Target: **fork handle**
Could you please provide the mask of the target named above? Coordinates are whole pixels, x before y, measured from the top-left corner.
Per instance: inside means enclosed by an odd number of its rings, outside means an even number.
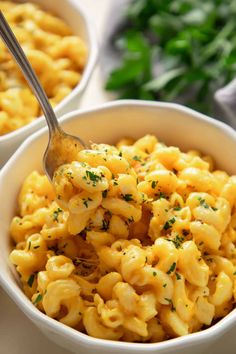
[[[0,35],[23,73],[25,78],[35,95],[41,107],[47,122],[49,128],[49,132],[50,136],[54,133],[61,130],[58,124],[58,122],[55,114],[44,90],[41,85],[34,71],[25,54],[23,50],[10,27],[1,10],[0,12]]]

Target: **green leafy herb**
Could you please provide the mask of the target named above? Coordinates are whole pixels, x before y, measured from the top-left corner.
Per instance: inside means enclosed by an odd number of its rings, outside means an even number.
[[[167,241],[173,242],[173,243],[177,249],[180,248],[185,239],[186,238],[179,236],[178,234],[172,239],[167,239]]]
[[[164,299],[169,303],[167,304],[171,305],[171,310],[172,312],[176,311],[176,310],[171,299],[167,298]]]
[[[126,25],[121,26],[111,41],[116,51],[116,56],[120,56],[120,61],[118,65],[111,73],[106,84],[106,89],[118,92],[121,98],[131,98],[170,101],[181,101],[189,106],[208,114],[212,114],[214,109],[213,98],[215,91],[219,88],[224,86],[234,78],[236,73],[235,65],[236,59],[236,8],[234,0],[207,0],[203,1],[179,0],[172,1],[150,0],[132,0],[129,5],[125,17]],[[157,61],[162,70],[156,70]]]
[[[41,301],[42,301],[43,296],[41,295],[43,294],[38,294],[34,302],[34,305],[36,305]]]
[[[60,208],[58,208],[58,209],[54,211],[52,217],[53,215],[53,220],[58,222],[58,218],[59,214],[60,213],[64,211]]]
[[[176,206],[172,209],[175,211],[177,211],[181,210],[181,207],[180,206]]]
[[[132,216],[128,218],[128,222],[130,223],[134,222],[134,220],[133,216]]]
[[[156,276],[157,274],[157,272],[155,271],[153,271],[153,276]]]
[[[133,158],[133,160],[141,162],[141,157],[135,155]]]
[[[95,184],[99,181],[101,181],[102,177],[103,176],[100,176],[92,172],[93,171],[86,170],[86,177],[90,179],[93,183],[93,185],[97,185]]]
[[[168,198],[167,197],[163,192],[160,192],[157,194],[154,195],[159,199],[163,198],[164,199]]]
[[[163,229],[166,230],[170,229],[175,222],[176,220],[174,217],[172,218],[167,221],[166,222],[164,225]]]
[[[84,204],[87,209],[88,207],[88,202],[93,200],[90,198],[84,199],[86,198],[82,199],[83,200],[83,204]]]
[[[175,271],[176,279],[178,280],[182,279],[181,278],[180,274],[176,272]]]
[[[157,184],[158,184],[158,181],[152,181],[151,184],[152,189],[155,189]]]
[[[200,205],[204,207],[205,209],[209,209],[210,208],[208,204],[206,203],[205,199],[204,199],[200,197],[198,199],[200,203]]]
[[[103,198],[106,198],[107,196],[108,190],[104,190],[102,193]]]
[[[167,272],[167,274],[171,274],[173,271],[174,273],[174,271],[176,267],[176,262],[173,262],[171,266],[170,267],[170,268]]]
[[[109,221],[105,219],[103,219],[102,222],[102,226],[101,230],[106,231],[108,230],[109,226]]]
[[[35,275],[36,274],[31,274],[27,282],[27,284],[30,286],[28,287],[32,287],[34,281]]]
[[[122,198],[127,201],[133,201],[133,197],[132,194],[122,194]]]

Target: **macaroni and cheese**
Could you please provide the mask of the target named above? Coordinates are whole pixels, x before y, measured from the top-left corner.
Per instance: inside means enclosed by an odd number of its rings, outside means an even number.
[[[64,21],[50,13],[43,10],[37,5],[29,2],[25,3],[16,3],[9,1],[0,1],[0,9],[4,14],[18,40],[23,48],[25,53],[41,82],[53,107],[66,97],[79,82],[81,78],[81,74],[86,63],[87,51],[85,44],[80,37],[73,35],[71,30]],[[38,103],[34,95],[29,88],[22,75],[3,42],[0,41],[0,135],[4,135],[29,123],[42,114]]]
[[[162,144],[155,136],[147,135],[135,142],[130,139],[122,139],[116,147],[104,144],[93,144],[91,149],[79,151],[76,161],[62,166],[55,173],[52,186],[45,176],[34,171],[25,179],[18,198],[20,212],[12,219],[10,231],[16,246],[9,256],[20,275],[24,291],[38,309],[55,319],[93,337],[132,342],[156,342],[198,331],[225,316],[233,309],[236,295],[236,176],[229,176],[225,171],[215,170],[211,157],[202,155],[197,151],[180,152],[179,148]]]

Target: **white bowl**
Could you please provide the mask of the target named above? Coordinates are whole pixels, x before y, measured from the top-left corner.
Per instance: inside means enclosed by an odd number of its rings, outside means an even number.
[[[138,353],[173,354],[199,354],[217,340],[221,340],[225,332],[232,332],[233,340],[236,346],[236,339],[233,332],[236,328],[236,309],[227,316],[209,329],[182,337],[159,343],[150,344],[128,343],[97,339],[87,336],[48,317],[40,312],[26,297],[21,290],[16,273],[13,266],[9,264],[8,257],[10,251],[9,232],[10,221],[15,212],[17,196],[20,186],[27,175],[34,169],[42,170],[42,158],[48,139],[48,130],[44,128],[27,139],[5,165],[0,173],[0,198],[1,202],[0,211],[0,247],[1,251],[0,264],[0,283],[10,296],[22,310],[38,327],[48,337],[57,343],[76,353],[91,354],[99,352],[103,354],[134,354]],[[166,103],[153,103],[142,101],[117,101],[90,110],[70,113],[62,118],[61,122],[65,130],[79,136],[86,142],[90,141],[112,143],[125,136],[140,137],[147,133],[155,134],[162,141],[179,147],[184,150],[192,148],[200,150],[213,156],[218,166],[232,174],[236,174],[236,132],[228,126],[182,106]]]
[[[80,4],[83,1],[71,0],[58,0],[54,1],[42,0],[31,0],[31,2],[38,4],[43,8],[53,12],[66,21],[74,33],[80,36],[86,43],[88,50],[88,56],[87,63],[83,72],[81,80],[77,86],[73,89],[71,93],[62,100],[54,109],[57,116],[59,117],[68,112],[78,108],[80,98],[88,82],[94,68],[97,58],[98,51],[96,35],[92,24],[88,16]],[[0,136],[0,168],[7,160],[25,138],[32,134],[32,133],[46,125],[45,118],[42,116],[37,118],[30,123],[16,130],[2,136]],[[17,1],[21,2],[23,1],[19,0]]]

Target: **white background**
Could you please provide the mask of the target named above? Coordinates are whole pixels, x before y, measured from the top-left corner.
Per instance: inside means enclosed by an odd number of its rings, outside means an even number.
[[[0,354],[72,354],[69,350],[62,349],[52,342],[51,342],[41,334],[31,321],[25,317],[25,316],[9,298],[0,287]],[[95,24],[99,41],[102,42],[102,35],[105,23],[107,24],[106,19],[111,3],[117,0],[76,0],[82,2],[84,7],[86,8]],[[81,108],[90,107],[104,102],[111,99],[111,95],[108,95],[103,89],[103,82],[101,78],[101,74],[99,64],[94,72],[94,73],[91,81],[81,102]],[[233,331],[232,331],[221,338],[220,338],[218,343],[209,349],[207,354],[236,354],[236,350],[230,338],[233,338]],[[77,354],[83,354],[79,350]],[[201,354],[205,354],[207,353],[198,353]]]

